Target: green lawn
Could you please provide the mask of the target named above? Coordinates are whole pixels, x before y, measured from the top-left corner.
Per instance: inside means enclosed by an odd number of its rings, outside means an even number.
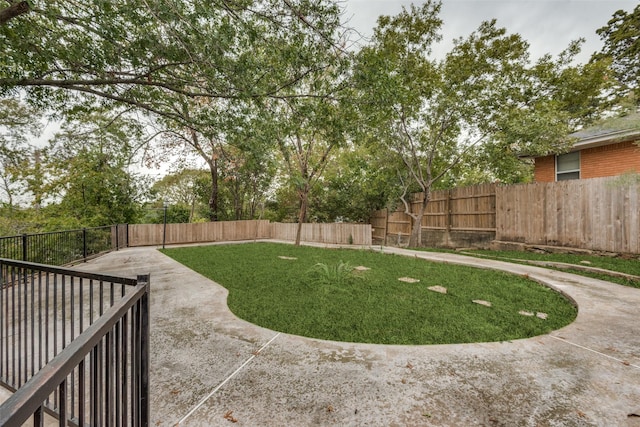
[[[414,258],[382,254],[376,251],[327,249],[268,243],[241,244],[177,248],[162,250],[168,255],[229,289],[228,306],[237,316],[258,325],[282,332],[328,340],[390,344],[436,344],[503,341],[540,335],[569,324],[577,314],[575,307],[559,294],[526,278],[503,273],[447,264],[432,263]],[[521,310],[549,315],[546,320],[533,316],[529,317],[518,314]],[[447,288],[447,294],[436,293],[426,288],[437,285]],[[419,278],[420,283],[404,283],[397,280],[401,277]],[[472,300],[491,301],[491,308],[476,304]],[[367,272],[349,271],[356,266],[370,267]]]
[[[566,263],[586,267],[593,267],[623,273],[640,277],[640,258],[636,257],[611,257],[591,255],[583,255],[552,253],[540,253],[520,251],[500,251],[478,250],[466,250],[463,254],[469,254],[487,258],[505,260],[525,260]],[[614,276],[603,273],[583,271],[578,269],[567,269],[563,268],[561,270],[588,277],[591,277],[633,287],[640,288],[640,280],[636,280],[627,278]]]

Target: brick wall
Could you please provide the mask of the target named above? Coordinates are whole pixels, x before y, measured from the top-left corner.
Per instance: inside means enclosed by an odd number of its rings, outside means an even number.
[[[632,171],[640,174],[640,147],[631,141],[587,149],[581,151],[581,156],[580,175],[581,179],[600,177],[615,176]],[[534,178],[535,182],[555,182],[555,156],[551,156],[539,157],[535,159]]]
[[[555,156],[552,155],[548,156],[535,158],[534,177],[535,182],[555,182]]]
[[[581,178],[585,179],[598,177],[615,176],[631,171],[640,172],[640,147],[630,141],[621,143],[604,146],[582,150],[581,155]]]

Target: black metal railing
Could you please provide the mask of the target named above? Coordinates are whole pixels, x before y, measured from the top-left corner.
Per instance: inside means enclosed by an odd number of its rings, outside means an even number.
[[[86,426],[147,426],[149,418],[148,382],[149,354],[149,275],[132,279],[82,272],[39,264],[0,259],[0,384],[14,393],[0,408],[0,426],[20,426],[33,414],[35,426],[48,414],[59,420],[59,425]]]
[[[0,237],[0,258],[5,258],[54,265],[62,265],[81,260],[86,260],[100,253],[125,247],[128,245],[128,226],[124,224],[101,227],[87,228],[76,230],[31,234],[25,234],[17,236]]]

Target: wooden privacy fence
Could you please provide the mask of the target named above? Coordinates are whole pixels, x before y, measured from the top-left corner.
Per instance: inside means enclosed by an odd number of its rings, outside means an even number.
[[[166,224],[166,233],[164,224],[131,224],[128,229],[129,247],[168,244],[199,243],[221,241],[233,241],[259,239],[274,239],[294,241],[295,237],[297,224],[272,223],[267,220],[249,220],[245,221],[233,221],[198,223],[182,224]],[[371,224],[363,224],[329,223],[331,224],[303,224],[301,238],[302,242],[309,242],[333,244],[371,245]]]
[[[496,239],[501,241],[540,245],[563,246],[611,252],[640,253],[640,183],[624,183],[618,178],[610,177],[581,180],[573,180],[551,183],[540,183],[498,187],[496,192],[497,210]]]
[[[514,185],[500,185],[490,184],[433,192],[426,214],[422,221],[423,239],[426,245],[439,246],[488,246],[488,237],[493,233],[492,240],[533,245],[561,246],[599,251],[627,253],[640,253],[640,182],[626,182],[618,177],[607,177],[580,180]],[[373,213],[371,220],[374,241],[392,244],[403,241],[402,237],[410,235],[412,220],[410,216],[401,211],[380,210]],[[416,211],[422,195],[417,194],[411,208]],[[438,233],[444,234],[445,238],[438,237]]]
[[[438,230],[446,233],[454,231],[473,232],[494,232],[496,221],[496,184],[483,184],[473,186],[448,190],[439,190],[431,192],[431,198],[421,222],[423,231]],[[372,215],[371,222],[373,229],[373,239],[378,240],[383,240],[388,236],[392,238],[410,235],[413,221],[411,217],[402,210],[392,212],[385,210],[376,211]],[[416,193],[410,206],[412,212],[417,212],[424,197],[424,193]]]
[[[302,225],[301,236],[301,241],[334,244],[346,244],[371,245],[371,224],[333,223],[329,224],[319,223],[306,223]],[[295,241],[296,233],[298,224],[294,223],[271,223],[271,238],[280,240]]]

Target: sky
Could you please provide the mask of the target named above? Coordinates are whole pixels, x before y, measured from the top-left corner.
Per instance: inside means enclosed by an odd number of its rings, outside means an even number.
[[[531,57],[535,59],[547,53],[556,55],[565,49],[571,41],[581,38],[587,39],[581,53],[577,58],[577,62],[586,63],[593,52],[600,50],[602,44],[595,30],[607,24],[614,12],[621,9],[630,12],[637,6],[639,0],[443,0],[440,17],[443,21],[442,32],[443,40],[433,51],[437,57],[442,57],[451,49],[453,39],[461,37],[465,37],[478,28],[481,22],[495,18],[499,27],[505,27],[509,33],[519,33],[530,45]],[[419,5],[422,1],[390,0],[341,0],[345,10],[345,19],[349,20],[349,24],[365,36],[371,36],[379,15],[395,15],[400,12],[403,5],[407,7],[412,3]]]

